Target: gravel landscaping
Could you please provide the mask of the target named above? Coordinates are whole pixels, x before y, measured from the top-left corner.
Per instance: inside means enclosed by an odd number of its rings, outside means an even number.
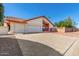
[[[17,40],[13,38],[3,37],[4,38],[0,38],[0,56],[21,56],[22,54],[22,53],[19,47]]]

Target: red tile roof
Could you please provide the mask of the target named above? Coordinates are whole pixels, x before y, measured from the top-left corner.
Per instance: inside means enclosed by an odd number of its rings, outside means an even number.
[[[28,21],[40,18],[44,18],[53,25],[54,25],[51,21],[47,20],[49,19],[44,16],[40,16],[30,19],[26,20],[24,19],[13,17],[9,17],[5,19],[10,22],[22,23],[27,23]]]

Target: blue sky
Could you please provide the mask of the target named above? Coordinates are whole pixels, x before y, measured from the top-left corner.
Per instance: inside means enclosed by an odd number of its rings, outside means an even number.
[[[48,17],[51,22],[57,22],[61,20],[63,20],[69,16],[72,17],[73,20],[77,23],[79,23],[79,4],[77,3],[69,3],[71,4],[65,3],[5,3],[3,4],[5,8],[4,13],[5,16],[11,16],[25,19],[28,19],[39,16],[44,16]],[[79,27],[79,24],[76,26]]]

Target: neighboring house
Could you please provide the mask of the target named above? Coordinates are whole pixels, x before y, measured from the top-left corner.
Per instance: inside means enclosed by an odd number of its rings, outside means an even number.
[[[18,18],[13,17],[9,17],[5,18],[4,26],[8,26],[8,30],[11,31],[15,32],[16,33],[23,33],[36,32],[51,32],[55,31],[54,24],[53,24],[44,16],[38,16],[40,17],[36,17],[31,19],[26,20]]]

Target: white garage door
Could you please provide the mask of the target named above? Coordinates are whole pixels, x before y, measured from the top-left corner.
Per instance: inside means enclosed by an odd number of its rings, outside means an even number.
[[[18,33],[23,33],[24,31],[24,24],[16,24],[15,27],[15,31]]]

